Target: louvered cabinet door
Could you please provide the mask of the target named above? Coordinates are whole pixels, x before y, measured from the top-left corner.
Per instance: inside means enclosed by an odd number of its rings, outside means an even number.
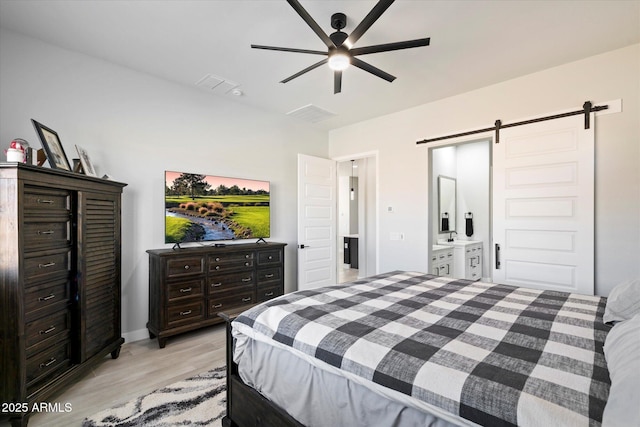
[[[121,281],[120,240],[121,236],[120,211],[120,199],[118,195],[86,192],[78,192],[78,235],[77,276],[76,281],[78,300],[78,311],[80,342],[79,355],[82,363],[108,346],[121,339]]]

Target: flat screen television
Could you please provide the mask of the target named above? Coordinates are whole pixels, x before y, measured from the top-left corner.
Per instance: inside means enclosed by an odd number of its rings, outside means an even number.
[[[201,242],[246,239],[262,239],[270,237],[270,181],[264,181],[171,171],[165,171],[165,243]]]

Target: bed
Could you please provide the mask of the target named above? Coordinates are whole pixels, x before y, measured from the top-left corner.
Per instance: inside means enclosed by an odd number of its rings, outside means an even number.
[[[349,283],[287,294],[254,307],[235,316],[227,316],[227,412],[223,426],[440,426],[546,426],[550,425],[597,426],[604,420],[640,420],[637,402],[639,316],[615,326],[615,341],[623,342],[611,351],[612,361],[604,356],[613,321],[606,325],[607,298],[540,290],[441,277],[417,272],[396,271]],[[611,361],[621,366],[623,388],[612,382]],[[629,306],[629,298],[614,298]],[[620,405],[613,416],[608,408]],[[615,405],[607,403],[616,392]]]

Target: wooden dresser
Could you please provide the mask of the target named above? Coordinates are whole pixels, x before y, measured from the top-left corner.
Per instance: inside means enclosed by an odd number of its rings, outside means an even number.
[[[121,193],[125,184],[68,172],[14,163],[1,163],[0,168],[0,336],[0,401],[7,405],[0,416],[10,416],[13,425],[26,425],[29,412],[35,403],[50,402],[53,395],[108,354],[116,358],[124,341],[121,335],[121,273],[120,269],[121,245]]]
[[[263,243],[231,244],[221,247],[212,246],[169,249],[148,250],[149,258],[149,319],[147,326],[151,338],[158,338],[159,347],[163,348],[166,344],[167,337],[214,324],[223,322],[218,313],[262,302],[283,294],[284,290],[284,249],[285,243]]]

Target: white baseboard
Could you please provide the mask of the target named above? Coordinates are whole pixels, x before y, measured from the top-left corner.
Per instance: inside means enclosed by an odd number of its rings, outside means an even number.
[[[149,339],[149,333],[148,331],[145,327],[144,329],[134,330],[136,331],[126,332],[122,334],[122,335],[125,340],[125,343],[129,343],[146,339]]]

